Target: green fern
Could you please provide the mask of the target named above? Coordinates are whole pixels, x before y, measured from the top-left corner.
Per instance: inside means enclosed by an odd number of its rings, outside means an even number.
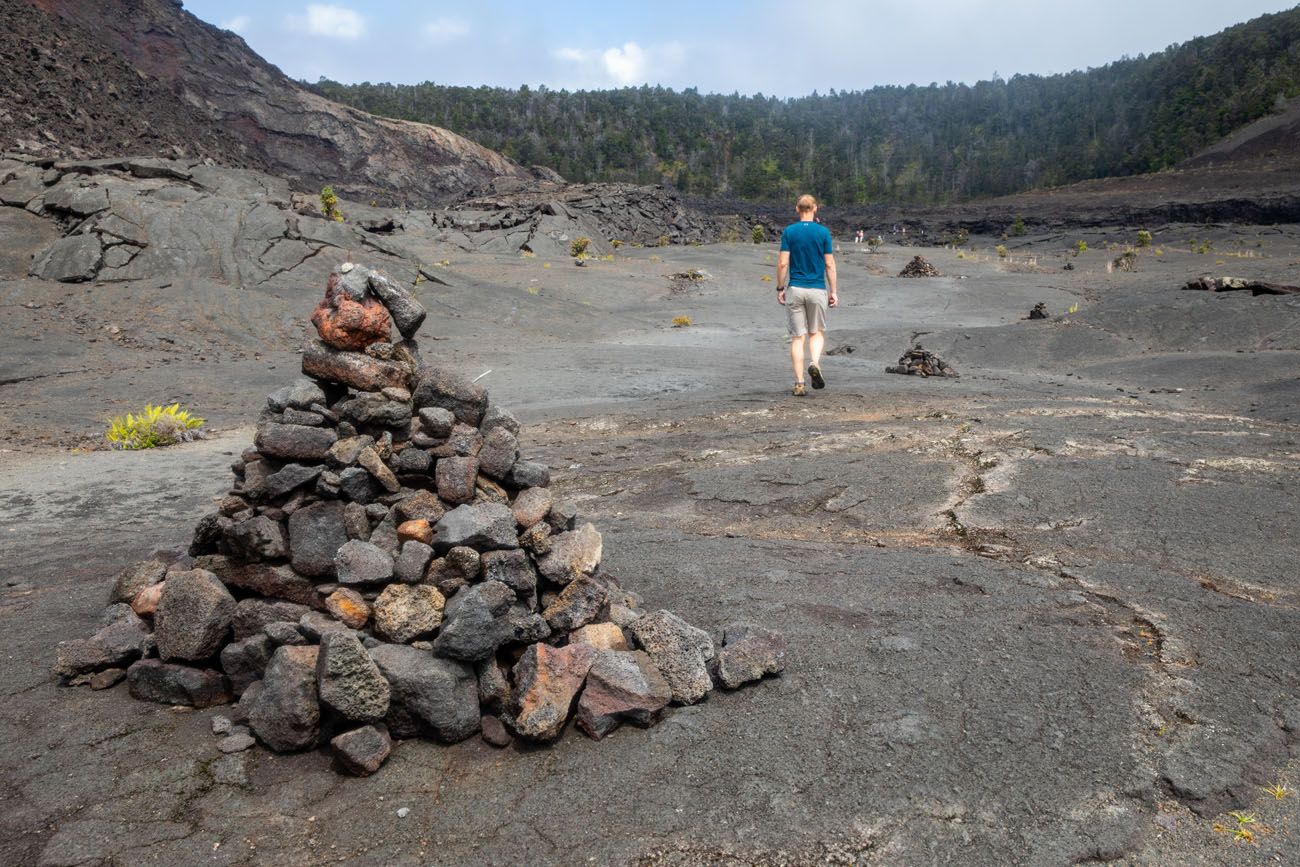
[[[126,450],[135,450],[153,448],[190,440],[199,435],[205,420],[179,408],[179,403],[161,407],[148,404],[140,413],[114,417],[105,433],[105,437],[113,447]]]

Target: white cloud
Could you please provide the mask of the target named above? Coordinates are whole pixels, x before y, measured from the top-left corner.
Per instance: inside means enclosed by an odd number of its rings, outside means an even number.
[[[680,43],[670,43],[642,48],[637,42],[628,41],[621,46],[598,50],[571,48],[561,48],[552,52],[552,57],[576,65],[588,83],[598,85],[611,84],[625,86],[642,84],[661,78],[681,66],[685,58],[685,50]]]
[[[289,22],[291,29],[302,31],[312,35],[351,41],[362,37],[366,30],[366,22],[364,17],[356,11],[340,5],[328,4],[308,4],[305,15],[292,17]]]
[[[222,29],[242,35],[247,30],[251,24],[251,17],[244,15],[239,15],[218,24]]]
[[[469,34],[471,28],[464,20],[444,17],[440,17],[425,24],[425,33],[429,40],[437,44],[446,44],[457,40]]]

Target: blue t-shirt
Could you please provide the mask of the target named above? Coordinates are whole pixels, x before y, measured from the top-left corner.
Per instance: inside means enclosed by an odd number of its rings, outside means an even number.
[[[814,221],[801,221],[787,226],[782,233],[780,251],[790,253],[789,285],[805,288],[825,289],[825,255],[833,253],[832,235],[826,227]]]

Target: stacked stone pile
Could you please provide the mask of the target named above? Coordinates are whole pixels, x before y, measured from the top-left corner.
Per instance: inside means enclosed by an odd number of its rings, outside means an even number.
[[[889,373],[927,377],[939,376],[944,377],[955,377],[959,375],[955,367],[948,364],[936,354],[925,349],[919,342],[901,356],[897,365],[888,366],[884,369]]]
[[[786,646],[778,634],[748,623],[726,626],[721,642],[666,610],[645,611],[640,597],[601,569],[602,535],[550,490],[547,466],[521,456],[518,421],[478,387],[450,370],[423,365],[414,338],[426,311],[406,289],[378,271],[346,265],[333,274],[312,319],[319,336],[304,351],[302,366],[308,377],[270,394],[252,446],[233,465],[235,484],[198,526],[188,552],[162,552],[118,575],[101,627],[92,637],[60,643],[54,672],[67,682],[105,688],[125,678],[136,699],[202,707],[238,700],[230,719],[218,718],[222,749],[242,749],[258,741],[278,752],[331,745],[343,769],[370,774],[384,762],[395,736],[458,741],[479,733],[493,745],[556,739],[569,720],[597,740],[624,723],[651,726],[670,704],[694,704],[718,684],[730,688],[782,671]]]
[[[1049,317],[1045,302],[1037,302],[1025,318],[1029,320],[1047,320]]]
[[[936,277],[942,276],[936,267],[927,261],[921,256],[917,254],[900,272],[898,276],[903,278]]]

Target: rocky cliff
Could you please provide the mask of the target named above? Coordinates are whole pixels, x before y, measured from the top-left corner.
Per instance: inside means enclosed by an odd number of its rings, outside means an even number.
[[[0,150],[22,147],[79,156],[118,156],[130,152],[172,157],[207,157],[222,163],[259,168],[288,180],[293,187],[314,191],[327,183],[355,199],[426,207],[447,203],[502,177],[532,178],[535,173],[462,137],[433,126],[383,119],[334,103],[300,86],[251,50],[241,38],[200,21],[173,0],[0,0],[5,35],[0,40],[9,71],[0,84],[0,105],[9,115],[0,128]]]

